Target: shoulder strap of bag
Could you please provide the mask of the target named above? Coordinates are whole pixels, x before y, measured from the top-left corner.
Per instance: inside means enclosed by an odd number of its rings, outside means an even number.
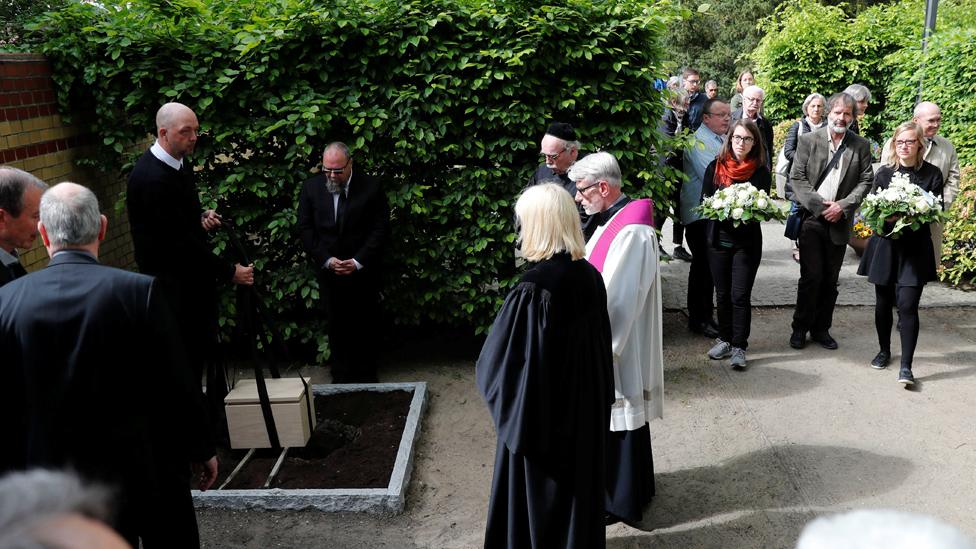
[[[828,163],[825,168],[821,173],[814,187],[816,191],[822,183],[826,176],[833,168],[837,163],[843,153],[846,149],[846,140],[835,152],[833,156]]]

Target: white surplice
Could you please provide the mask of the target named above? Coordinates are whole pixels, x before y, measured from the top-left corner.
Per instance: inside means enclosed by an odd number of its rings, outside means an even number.
[[[614,238],[609,248],[602,274],[607,289],[608,309],[612,332],[614,379],[616,398],[611,411],[610,431],[637,430],[652,419],[663,417],[662,301],[657,238],[654,228],[647,225],[633,224],[624,227]],[[586,252],[588,259],[610,221],[596,230],[587,243]]]

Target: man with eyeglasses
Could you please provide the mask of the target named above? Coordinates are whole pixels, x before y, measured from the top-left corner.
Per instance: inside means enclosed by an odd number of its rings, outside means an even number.
[[[718,91],[718,83],[714,80],[709,80],[705,85],[705,94],[708,99],[713,99],[717,97]]]
[[[204,364],[215,358],[217,327],[217,283],[226,281],[241,285],[252,285],[254,278],[253,267],[233,264],[216,255],[206,233],[220,226],[220,218],[214,210],[203,211],[194,179],[194,170],[187,157],[194,152],[200,125],[194,112],[187,105],[171,102],[162,106],[156,114],[157,140],[137,161],[128,179],[126,200],[135,259],[141,273],[157,277],[180,327],[195,381],[201,381]]]
[[[685,150],[683,157],[683,170],[687,177],[681,188],[680,203],[680,218],[685,227],[685,235],[692,257],[689,271],[687,292],[688,326],[691,331],[712,339],[719,337],[718,326],[713,317],[714,307],[714,286],[708,260],[707,223],[694,208],[700,205],[704,173],[708,165],[716,158],[730,126],[730,105],[722,99],[709,99],[703,106],[703,123],[695,133],[696,145]]]
[[[701,81],[700,73],[695,68],[687,67],[682,71],[682,80],[684,88],[688,91],[689,97],[689,104],[687,113],[689,125],[688,126],[692,131],[696,131],[702,123],[703,119],[703,107],[705,102],[709,99],[706,94],[700,91]]]
[[[800,277],[789,345],[799,350],[805,346],[808,331],[811,340],[830,350],[838,349],[838,344],[828,331],[832,323],[832,316],[838,294],[837,283],[853,221],[854,213],[871,187],[874,175],[869,141],[849,130],[857,109],[854,97],[839,92],[828,99],[827,126],[800,136],[790,175],[795,200],[802,208],[803,219],[798,239],[800,254]]]
[[[586,257],[601,273],[606,286],[609,321],[611,325],[612,349],[616,399],[611,408],[611,418],[607,440],[606,481],[606,507],[608,524],[620,521],[633,525],[641,521],[644,507],[655,494],[649,420],[663,416],[662,304],[657,240],[653,222],[652,205],[649,200],[632,200],[621,192],[622,176],[617,160],[606,151],[587,155],[571,168],[569,174],[576,187],[576,199],[590,215],[599,220],[599,225],[586,245]]]
[[[758,86],[752,85],[744,89],[742,93],[742,107],[732,113],[732,122],[745,118],[754,122],[760,131],[762,139],[762,144],[764,148],[767,167],[772,172],[772,158],[776,157],[770,152],[773,145],[773,134],[772,123],[762,115],[762,109],[764,98],[764,90]]]
[[[948,212],[958,192],[960,177],[960,167],[956,151],[952,143],[944,137],[938,134],[942,118],[940,108],[934,102],[922,101],[914,109],[913,121],[921,127],[926,138],[924,160],[939,168],[943,176],[944,185],[943,196],[943,209]],[[936,264],[941,265],[943,230],[943,223],[932,223],[930,226],[935,253]],[[881,164],[890,164],[890,138],[882,149]]]
[[[378,179],[364,173],[354,173],[351,151],[343,142],[332,142],[323,151],[321,172],[303,183],[297,213],[297,226],[305,252],[316,271],[319,282],[321,303],[328,316],[333,383],[377,383],[376,323],[379,319],[379,295],[383,270],[383,259],[389,237],[389,210],[385,194]]]
[[[571,196],[575,197],[576,191],[575,183],[568,177],[568,170],[576,162],[581,144],[577,139],[575,130],[571,124],[560,122],[552,122],[548,127],[540,145],[540,156],[543,161],[538,167],[530,179],[528,185],[530,186],[542,183],[556,183],[564,187]],[[589,216],[580,208],[579,210],[584,239],[588,239],[596,225],[590,221]]]

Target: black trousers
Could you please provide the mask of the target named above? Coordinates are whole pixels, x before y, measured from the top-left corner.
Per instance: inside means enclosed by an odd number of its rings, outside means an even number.
[[[891,331],[893,319],[892,307],[897,307],[899,319],[898,326],[901,342],[901,367],[911,368],[920,328],[918,311],[921,296],[924,286],[875,285],[876,295],[875,321],[880,349],[890,352]]]
[[[708,259],[708,246],[706,232],[709,224],[704,220],[699,220],[685,226],[685,237],[693,257],[690,267],[688,280],[687,303],[690,325],[709,321],[713,318],[713,299],[714,285]]]
[[[329,322],[329,341],[331,356],[333,383],[370,383],[377,381],[377,334],[382,332],[377,325],[379,321],[379,286],[375,278],[364,272],[341,276],[329,272],[324,274],[324,300]]]
[[[819,335],[826,333],[832,325],[832,316],[838,294],[837,283],[847,244],[837,245],[830,240],[829,229],[830,223],[822,218],[808,218],[803,223],[798,240],[800,255],[800,278],[798,284],[796,306],[793,318],[792,328],[794,332],[808,332]]]
[[[644,506],[650,502],[655,493],[653,460],[649,424],[645,423],[641,428],[631,431],[609,431],[607,439],[606,483],[606,513],[635,525],[642,520]]]
[[[762,237],[757,243],[750,242],[746,245],[738,245],[728,248],[709,247],[708,254],[711,271],[715,287],[720,338],[735,347],[747,349],[751,323],[751,293],[762,256]]]
[[[120,488],[117,503],[115,527],[118,532],[132,547],[138,547],[140,538],[144,549],[168,548],[186,548],[191,549],[200,547],[198,527],[190,490],[191,473],[189,464],[179,465],[181,458],[173,456],[166,456],[159,459],[168,463],[161,465],[153,478],[139,483],[132,482]]]

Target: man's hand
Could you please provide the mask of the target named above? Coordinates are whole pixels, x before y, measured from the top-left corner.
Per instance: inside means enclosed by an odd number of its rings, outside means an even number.
[[[246,266],[246,267],[239,264],[235,264],[235,271],[231,281],[235,284],[242,285],[253,285],[254,279],[253,268],[253,264]]]
[[[198,486],[201,491],[206,491],[213,485],[218,475],[218,461],[215,455],[205,462],[195,463],[192,464],[193,474]]]
[[[825,201],[824,204],[826,207],[822,213],[824,218],[829,222],[838,222],[843,216],[843,210],[837,202],[829,201]]]
[[[351,275],[357,271],[355,263],[352,259],[343,260],[333,259],[331,266],[332,270],[338,275]]]
[[[205,231],[209,231],[221,225],[221,221],[220,217],[215,210],[206,210],[201,216],[201,224]]]

